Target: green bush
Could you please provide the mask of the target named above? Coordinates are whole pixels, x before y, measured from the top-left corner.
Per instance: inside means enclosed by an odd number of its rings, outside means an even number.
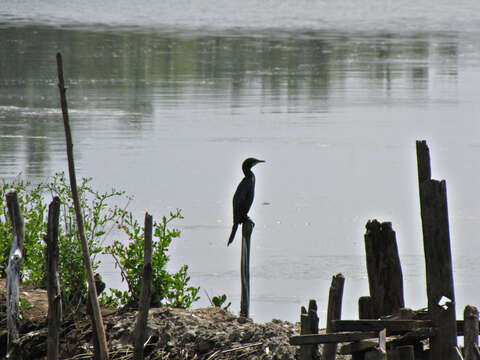
[[[165,269],[170,257],[166,254],[173,239],[180,236],[180,230],[168,228],[169,223],[176,219],[182,219],[181,211],[177,209],[175,213],[170,211],[169,218],[163,217],[161,222],[153,222],[152,265],[153,270],[152,279],[152,291],[151,306],[157,306],[164,304],[174,307],[189,308],[193,302],[198,300],[199,287],[188,286],[190,279],[187,273],[189,267],[185,264],[175,274],[171,274]],[[144,229],[130,212],[121,210],[121,221],[118,226],[128,237],[130,241],[127,245],[117,240],[111,245],[106,247],[105,251],[113,256],[116,266],[120,268],[122,278],[127,284],[129,290],[123,291],[111,289],[113,296],[103,298],[107,302],[117,301],[124,305],[137,305],[140,296],[144,257]]]
[[[44,287],[46,263],[44,236],[46,232],[48,211],[47,200],[57,195],[61,201],[59,225],[59,269],[63,302],[67,313],[74,312],[87,296],[87,284],[85,267],[83,261],[81,246],[79,241],[74,208],[70,187],[64,173],[57,173],[49,182],[35,185],[18,177],[11,182],[3,181],[0,191],[1,198],[0,205],[0,236],[4,239],[0,243],[0,275],[5,278],[5,271],[7,267],[12,238],[10,221],[5,200],[6,191],[16,190],[25,225],[24,258],[22,265],[22,281],[38,287]],[[107,248],[112,255],[122,254],[122,273],[126,274],[131,291],[124,294],[114,289],[110,301],[123,303],[138,299],[137,292],[140,288],[141,275],[135,280],[131,277],[138,275],[139,260],[143,263],[143,240],[140,227],[129,211],[119,207],[118,203],[132,200],[124,192],[113,189],[102,193],[91,188],[91,178],[83,178],[78,187],[84,219],[85,231],[94,271],[98,269],[99,263],[96,256],[105,251],[103,244],[111,231],[120,228],[129,237],[129,244],[136,244],[137,248],[131,245],[128,252],[122,253],[122,244],[117,241]],[[179,236],[179,232],[167,229],[168,222],[181,216],[179,211],[168,219],[164,218],[161,224],[155,223],[155,236],[160,240],[154,244],[154,289],[161,290],[155,297],[153,304],[159,304],[163,299],[167,299],[167,304],[172,306],[189,307],[197,298],[198,288],[188,287],[189,278],[187,273],[188,267],[184,266],[175,274],[170,274],[164,269],[168,260],[167,251],[172,239]]]

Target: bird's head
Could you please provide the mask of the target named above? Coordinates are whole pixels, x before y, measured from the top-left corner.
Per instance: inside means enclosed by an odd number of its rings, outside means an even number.
[[[244,169],[244,171],[248,169],[248,170],[252,168],[254,166],[259,163],[266,162],[263,160],[259,160],[255,158],[247,158],[243,163],[242,165],[242,169]]]

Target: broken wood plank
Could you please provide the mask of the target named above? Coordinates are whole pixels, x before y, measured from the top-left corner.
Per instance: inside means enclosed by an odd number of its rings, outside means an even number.
[[[435,329],[431,328],[421,328],[407,333],[403,335],[397,335],[387,336],[386,339],[387,348],[394,347],[401,347],[414,344],[421,340],[429,338],[435,336]],[[348,344],[342,346],[339,351],[340,354],[353,354],[356,352],[366,351],[367,350],[376,347],[379,343],[378,339],[372,338],[362,340]]]
[[[312,334],[300,335],[294,336],[290,338],[290,345],[306,345],[335,343],[350,342],[373,338],[378,338],[378,332],[336,332],[338,333],[322,334]]]
[[[334,320],[332,321],[335,331],[379,331],[385,328],[388,333],[395,331],[400,332],[405,331],[409,331],[421,328],[432,327],[432,322],[428,320],[379,320],[365,319],[363,320]]]

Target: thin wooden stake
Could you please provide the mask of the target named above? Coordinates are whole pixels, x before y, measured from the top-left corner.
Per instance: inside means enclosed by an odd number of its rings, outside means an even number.
[[[242,237],[241,260],[241,297],[240,316],[247,318],[249,317],[250,289],[250,273],[249,269],[250,259],[250,252],[251,236],[253,229],[255,225],[251,220],[246,220],[242,225]]]
[[[134,360],[144,360],[144,346],[146,330],[151,299],[152,285],[152,236],[153,220],[151,214],[145,213],[144,238],[144,258],[143,275],[141,293],[139,303],[139,307],[134,333],[135,338],[134,345]]]
[[[58,269],[59,252],[58,243],[58,234],[60,207],[60,200],[58,196],[55,196],[49,206],[47,233],[44,238],[46,245],[46,266],[47,282],[48,304],[48,325],[47,354],[48,360],[57,360],[59,356],[59,335],[62,318],[62,306],[59,274]]]
[[[24,226],[23,217],[19,205],[16,191],[11,191],[6,194],[6,198],[9,216],[12,226],[13,236],[8,265],[6,270],[7,276],[7,326],[8,330],[7,341],[7,358],[18,359],[17,350],[12,343],[19,337],[18,316],[19,291],[20,283],[20,270],[23,257],[24,231]]]
[[[342,274],[338,274],[334,276],[333,275],[329,292],[329,296],[327,313],[327,317],[326,332],[329,333],[335,332],[333,320],[341,320],[341,315],[343,292],[344,285],[345,279]],[[324,345],[323,352],[323,360],[335,360],[336,354],[337,344],[328,344]]]
[[[72,196],[76,215],[76,219],[82,248],[82,253],[87,275],[89,296],[92,307],[98,339],[100,354],[100,358],[103,360],[109,359],[106,337],[95,285],[95,281],[89,254],[88,244],[86,238],[82,213],[78,194],[73,153],[73,145],[71,131],[69,121],[66,97],[66,90],[64,86],[63,69],[62,57],[60,53],[56,54],[59,83],[58,84],[60,92],[61,103],[63,119],[65,131],[67,150],[69,174]]]

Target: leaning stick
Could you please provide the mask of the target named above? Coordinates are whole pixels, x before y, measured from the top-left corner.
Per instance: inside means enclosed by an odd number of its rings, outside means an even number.
[[[91,264],[89,251],[85,233],[83,218],[81,210],[77,187],[73,154],[73,144],[69,121],[66,97],[66,90],[64,86],[63,69],[62,55],[58,52],[56,56],[59,82],[58,85],[60,91],[60,95],[63,119],[65,131],[67,150],[69,173],[72,196],[76,215],[77,225],[79,233],[84,263],[87,274],[89,296],[93,311],[100,353],[100,359],[104,360],[108,360],[108,349],[105,332],[96,290],[94,276]]]

